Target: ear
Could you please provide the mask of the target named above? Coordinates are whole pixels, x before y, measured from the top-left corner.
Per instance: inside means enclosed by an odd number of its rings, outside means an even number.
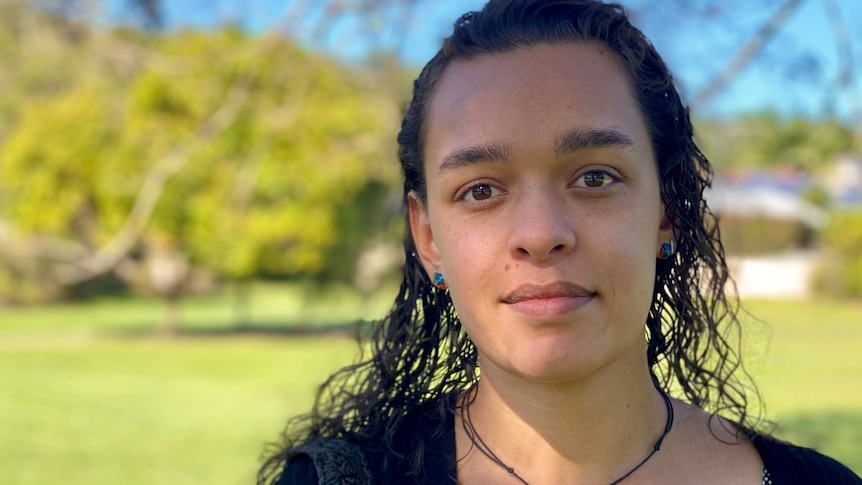
[[[661,248],[663,244],[673,241],[674,250],[677,246],[677,242],[678,240],[677,235],[671,220],[666,211],[664,203],[663,202],[661,207],[662,215],[658,229],[656,249],[656,254],[659,259],[664,259],[661,255]]]
[[[417,253],[428,276],[433,281],[433,274],[435,270],[443,272],[442,262],[433,239],[433,235],[426,208],[415,191],[411,191],[408,195],[408,205],[410,229]]]

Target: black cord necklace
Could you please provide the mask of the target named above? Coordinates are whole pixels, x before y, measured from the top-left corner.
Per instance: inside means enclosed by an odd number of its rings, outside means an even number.
[[[470,416],[469,403],[465,402],[464,407],[464,415],[461,421],[465,433],[475,447],[490,460],[504,469],[513,477],[525,485],[529,485],[529,483],[516,473],[513,467],[509,466],[498,457],[485,443],[474,427]],[[655,443],[650,453],[637,465],[625,474],[608,485],[616,485],[630,476],[646,463],[659,451],[664,440],[669,433],[672,427],[674,419],[674,413],[672,404],[668,395],[661,389],[657,388],[661,394],[667,409],[667,416],[666,425],[663,433]]]

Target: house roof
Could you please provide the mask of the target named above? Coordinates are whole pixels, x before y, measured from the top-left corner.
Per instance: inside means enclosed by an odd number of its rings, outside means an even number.
[[[825,211],[805,200],[798,194],[770,185],[732,184],[716,178],[712,187],[705,190],[705,198],[712,211],[718,215],[731,215],[750,218],[757,217],[772,219],[799,221],[814,229],[822,226],[826,219]]]

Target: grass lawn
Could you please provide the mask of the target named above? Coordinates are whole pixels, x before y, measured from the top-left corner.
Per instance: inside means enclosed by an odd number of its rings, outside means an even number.
[[[257,460],[265,441],[274,440],[287,415],[306,409],[314,386],[354,352],[350,340],[318,338],[271,341],[260,339],[204,339],[170,342],[159,340],[127,341],[95,341],[81,345],[21,348],[0,351],[0,369],[4,398],[0,399],[0,466],[5,484],[41,484],[58,483],[81,484],[253,484]]]
[[[766,408],[766,417],[777,424],[776,434],[795,443],[815,448],[838,459],[862,476],[862,351],[862,303],[830,302],[748,302],[746,306],[760,321],[748,320],[754,344],[746,362],[760,388]]]
[[[232,485],[252,483],[264,442],[275,440],[287,416],[308,409],[314,388],[334,369],[352,359],[356,346],[349,337],[321,335],[279,337],[248,333],[216,332],[230,327],[230,302],[220,296],[191,301],[183,308],[188,331],[176,339],[158,338],[140,331],[153,326],[162,311],[158,302],[143,300],[109,300],[82,305],[31,309],[0,309],[0,465],[4,484],[172,484],[199,483]],[[846,303],[749,302],[748,308],[763,321],[750,324],[754,342],[749,362],[767,403],[767,417],[778,421],[778,434],[801,444],[817,447],[862,473],[862,353],[862,306]],[[347,321],[366,312],[381,312],[386,303],[369,302],[343,295],[336,308],[331,300],[302,306],[297,291],[281,287],[263,287],[254,293],[251,320],[255,327],[304,324],[309,327]]]

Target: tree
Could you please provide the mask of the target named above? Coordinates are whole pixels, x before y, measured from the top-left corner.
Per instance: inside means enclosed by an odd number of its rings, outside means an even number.
[[[696,125],[702,148],[719,170],[740,168],[774,170],[780,167],[792,167],[812,175],[817,175],[817,171],[827,168],[840,155],[857,150],[852,127],[837,119],[812,120],[799,117],[788,118],[772,113],[763,113],[727,120],[697,120]]]
[[[819,267],[816,276],[816,286],[819,291],[830,296],[849,297],[859,299],[862,295],[862,210],[857,209],[835,212],[823,232],[822,242],[824,247],[823,264]]]
[[[183,32],[155,37],[119,32],[66,49],[76,52],[86,73],[73,68],[51,89],[9,105],[8,137],[0,148],[0,191],[7,246],[19,248],[5,258],[7,271],[31,275],[31,280],[49,282],[43,296],[55,296],[59,287],[74,285],[111,273],[157,292],[174,303],[199,273],[208,273],[217,278],[240,280],[257,276],[346,278],[331,256],[340,253],[339,265],[354,257],[376,228],[372,225],[345,224],[359,212],[385,213],[386,195],[396,176],[385,138],[394,131],[395,101],[375,86],[371,75],[305,52],[281,36],[248,37],[232,28],[209,32]],[[12,264],[23,254],[40,264]],[[14,82],[24,90],[32,81],[20,78]],[[38,238],[51,241],[51,245],[32,244]],[[98,41],[108,45],[89,50]]]
[[[272,20],[268,33],[251,35],[240,29],[251,12],[234,2],[232,25],[201,32],[171,30],[165,3],[154,0],[125,0],[139,27],[94,28],[102,2],[77,0],[19,1],[0,2],[0,87],[7,96],[0,97],[0,292],[18,299],[55,298],[67,292],[122,281],[175,300],[202,280],[244,281],[254,277],[309,278],[321,281],[349,280],[359,255],[377,239],[395,240],[398,233],[390,223],[398,211],[397,176],[390,143],[398,124],[397,104],[407,96],[400,58],[409,24],[435,4],[426,0],[294,0],[286,2],[282,18]],[[853,130],[835,120],[823,123],[759,116],[736,122],[701,123],[709,154],[718,165],[791,163],[812,170],[834,153],[856,149]],[[705,84],[700,100],[707,104],[747,66],[758,61],[792,13],[811,0],[770,0],[756,26],[742,25],[734,12],[751,12],[742,0],[673,0],[659,3],[626,1],[640,24],[662,23],[685,12],[688,25],[712,25],[738,34],[726,64]],[[356,42],[369,46],[368,63],[373,73],[300,48],[294,38],[303,29],[322,40],[344,19],[360,19]],[[842,56],[841,86],[850,91],[854,84],[849,33],[836,0],[824,0]],[[682,45],[671,38],[676,29],[666,29],[670,46]],[[672,57],[687,53],[661,49]],[[796,53],[781,61],[793,64]]]

